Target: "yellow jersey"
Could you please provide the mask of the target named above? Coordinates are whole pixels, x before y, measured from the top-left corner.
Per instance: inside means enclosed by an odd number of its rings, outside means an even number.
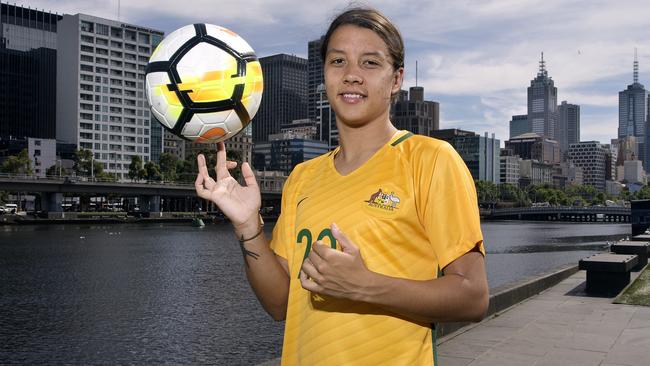
[[[296,166],[287,181],[283,191],[281,213],[273,232],[271,247],[276,254],[287,259],[291,277],[281,365],[434,365],[435,336],[430,325],[401,316],[371,304],[313,294],[301,287],[299,273],[303,261],[315,241],[321,240],[340,250],[329,228],[333,221],[359,247],[362,258],[369,270],[389,276],[417,280],[436,279],[439,270],[477,246],[484,253],[475,185],[463,160],[447,142],[398,130],[395,136],[358,169],[343,177],[335,168],[333,159],[338,149]]]

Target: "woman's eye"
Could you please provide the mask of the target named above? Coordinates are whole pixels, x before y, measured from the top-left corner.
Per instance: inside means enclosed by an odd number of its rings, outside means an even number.
[[[343,63],[343,59],[337,58],[335,59],[333,59],[329,62],[333,65],[339,65]]]
[[[380,65],[379,62],[378,62],[374,60],[367,60],[364,62],[366,65],[373,66],[378,66]]]

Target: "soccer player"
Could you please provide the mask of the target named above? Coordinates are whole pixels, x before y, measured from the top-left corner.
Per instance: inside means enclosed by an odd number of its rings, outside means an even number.
[[[265,237],[258,212],[261,204],[260,192],[250,166],[243,162],[244,186],[239,185],[228,173],[237,163],[227,161],[224,145],[220,143],[217,152],[216,181],[209,177],[204,156],[198,155],[199,173],[195,182],[198,195],[217,204],[231,222],[241,245],[249,281],[264,308],[277,320],[286,319],[282,356],[282,365],[435,365],[435,323],[449,321],[479,321],[485,314],[488,304],[488,291],[476,193],[472,177],[459,155],[446,142],[397,130],[389,119],[391,99],[400,90],[404,73],[404,48],[400,33],[388,19],[374,9],[354,8],[341,13],[331,24],[322,45],[325,81],[328,99],[335,113],[341,145],[329,153],[296,166],[284,186],[280,215],[269,243]]]

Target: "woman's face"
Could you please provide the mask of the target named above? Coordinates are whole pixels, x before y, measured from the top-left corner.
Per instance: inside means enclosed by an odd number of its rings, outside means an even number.
[[[372,30],[352,25],[344,25],[337,28],[332,34],[327,48],[324,69],[325,82],[328,98],[331,106],[335,112],[339,122],[351,127],[360,127],[378,120],[387,120],[390,107],[391,95],[400,89],[403,76],[403,69],[394,70],[393,61],[383,40]]]

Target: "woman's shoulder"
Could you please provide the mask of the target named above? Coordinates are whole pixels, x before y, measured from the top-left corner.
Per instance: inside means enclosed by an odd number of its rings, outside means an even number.
[[[321,169],[324,164],[328,164],[328,159],[330,159],[332,154],[335,153],[335,149],[326,153],[300,163],[296,165],[292,171],[291,170],[290,176],[297,176],[295,177],[301,176],[315,169],[317,170]]]
[[[434,159],[441,154],[445,155],[451,153],[455,153],[454,148],[446,141],[431,137],[417,134],[413,134],[409,132],[403,136],[403,140],[398,143],[393,145],[401,154],[405,159],[413,161],[420,161],[424,160],[432,163],[431,159]]]

